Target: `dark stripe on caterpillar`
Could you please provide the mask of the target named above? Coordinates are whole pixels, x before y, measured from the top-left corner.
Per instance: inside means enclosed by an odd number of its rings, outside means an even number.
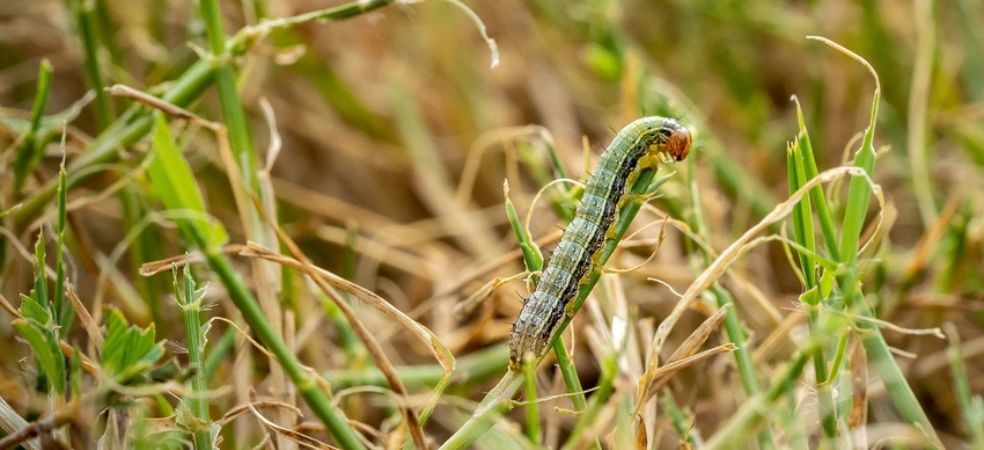
[[[510,366],[515,369],[520,368],[525,359],[541,357],[556,328],[561,322],[567,308],[577,294],[580,285],[593,266],[623,198],[626,186],[639,170],[663,161],[685,159],[690,150],[691,138],[689,131],[673,119],[653,116],[636,120],[621,130],[605,150],[595,171],[589,178],[574,217],[550,257],[532,294],[524,302],[523,307],[512,328],[510,347]]]

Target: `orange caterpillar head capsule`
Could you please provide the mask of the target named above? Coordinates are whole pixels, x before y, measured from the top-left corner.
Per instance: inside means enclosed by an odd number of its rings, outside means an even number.
[[[692,138],[688,129],[673,120],[668,120],[665,126],[667,131],[664,135],[666,152],[677,161],[681,161],[685,159],[689,153],[692,143]]]

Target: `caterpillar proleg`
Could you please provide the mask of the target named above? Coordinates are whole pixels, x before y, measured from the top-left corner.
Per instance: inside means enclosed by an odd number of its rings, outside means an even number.
[[[520,368],[525,359],[542,356],[556,327],[560,324],[569,304],[575,297],[581,283],[596,261],[596,256],[612,224],[628,183],[640,169],[661,163],[686,159],[691,147],[691,136],[688,130],[674,119],[652,116],[639,119],[620,130],[604,152],[598,165],[588,180],[573,220],[569,224],[547,263],[533,292],[526,301],[512,328],[510,347],[510,367]]]

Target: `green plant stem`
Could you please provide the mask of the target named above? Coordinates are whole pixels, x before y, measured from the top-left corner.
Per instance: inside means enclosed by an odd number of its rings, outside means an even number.
[[[159,299],[160,291],[157,280],[152,277],[139,276],[139,268],[143,263],[162,259],[164,253],[161,246],[161,241],[155,231],[144,228],[128,250],[130,263],[139,292],[142,297],[148,305],[154,322],[160,327],[164,326]],[[121,206],[121,217],[125,228],[131,230],[137,227],[146,214],[146,209],[142,203],[140,193],[132,186],[127,186],[119,192],[118,199]]]
[[[508,345],[502,344],[480,350],[466,356],[456,359],[455,370],[451,377],[451,383],[468,384],[481,382],[506,370],[509,352]],[[369,367],[360,369],[334,370],[325,372],[321,375],[327,383],[337,390],[355,386],[372,386],[387,387],[388,383],[378,368]],[[443,376],[443,368],[436,364],[423,365],[399,366],[395,368],[397,374],[407,388],[430,388],[436,386]]]
[[[65,302],[66,278],[64,257],[65,247],[65,232],[67,224],[67,176],[64,166],[59,169],[58,182],[56,232],[56,257],[55,268],[56,276],[53,296],[54,318],[59,327],[59,336],[68,336],[70,332],[75,313],[74,305],[70,302]]]
[[[504,202],[507,219],[516,237],[523,256],[524,263],[530,275],[531,286],[536,286],[539,280],[537,273],[542,270],[544,262],[543,256],[535,242],[520,220],[515,208],[509,196],[508,183],[504,183]],[[555,339],[551,344],[557,359],[557,364],[560,370],[575,410],[579,412],[583,411],[587,404],[577,370],[570,357],[562,339]]]
[[[728,307],[725,313],[724,325],[727,338],[737,347],[733,353],[743,388],[748,396],[752,397],[759,393],[761,387],[751,354],[748,348],[747,335],[740,321],[736,308],[727,306],[733,304],[732,296],[716,281],[709,290],[714,298],[718,308]],[[700,189],[693,174],[696,174],[695,158],[691,158],[688,162],[691,170],[690,190],[693,213],[690,217],[690,225],[697,234],[707,238],[708,234],[700,201]],[[759,434],[759,445],[764,449],[772,448],[775,444],[770,430],[766,429]],[[701,246],[700,252],[705,266],[710,265],[713,260],[712,255]]]
[[[145,108],[135,107],[125,113],[87,145],[81,154],[71,161],[68,167],[69,173],[69,188],[100,174],[87,169],[95,165],[113,161],[118,155],[119,149],[133,144],[145,137],[152,127],[153,121],[151,116]],[[167,102],[184,108],[200,96],[211,82],[212,68],[204,62],[199,62],[190,67],[161,98]],[[37,216],[56,194],[57,182],[52,180],[35,191],[14,214],[14,220],[19,228],[38,217]]]
[[[134,107],[118,119],[87,145],[82,154],[75,158],[69,166],[69,182],[73,186],[98,174],[83,170],[93,165],[113,161],[117,156],[120,148],[131,145],[141,139],[149,132],[153,122],[146,110],[139,107]],[[212,81],[213,63],[206,61],[198,61],[186,70],[173,84],[161,98],[165,101],[181,107],[186,107],[201,96]],[[291,17],[264,21],[271,23],[269,30],[317,20],[345,20],[390,4],[394,0],[376,0],[364,1],[358,0],[335,7]],[[31,197],[14,214],[15,224],[19,227],[35,219],[40,212],[55,194],[56,184],[52,181],[33,192]],[[247,44],[256,37],[256,31],[245,29],[238,33],[229,43],[230,55],[239,55],[248,48]]]
[[[916,36],[915,58],[908,102],[907,147],[910,164],[910,174],[917,203],[924,227],[930,227],[936,220],[938,212],[933,193],[933,183],[930,164],[931,160],[927,158],[927,119],[933,74],[933,62],[936,51],[933,0],[916,0],[915,5],[914,17]]]
[[[641,171],[629,191],[628,199],[620,210],[609,236],[605,241],[598,255],[598,262],[580,286],[578,293],[570,307],[570,313],[565,315],[551,338],[551,347],[558,341],[594,287],[600,279],[602,272],[601,268],[608,262],[645,200],[645,195],[654,191],[666,178],[654,180],[656,171],[650,168]],[[508,371],[494,389],[488,393],[476,413],[467,421],[442,445],[440,449],[457,449],[469,446],[496,422],[490,418],[503,400],[512,396],[522,386],[522,379],[515,371]],[[540,355],[540,360],[545,355]]]
[[[509,399],[498,400],[492,405],[486,408],[478,415],[474,415],[467,420],[465,424],[456,431],[440,448],[444,450],[471,448],[475,441],[483,435],[488,430],[493,427],[498,419],[515,407],[516,403]],[[508,378],[508,374],[504,381],[508,379],[510,382],[506,384],[500,383],[500,386],[504,387],[506,391],[515,392],[519,387],[521,383],[521,379],[517,378]],[[509,372],[509,374],[514,374],[514,372]]]
[[[681,408],[675,399],[672,392],[666,390],[659,398],[662,405],[668,416],[682,443],[686,443],[699,449],[701,443],[696,434],[693,417]]]
[[[525,383],[525,397],[527,417],[527,435],[530,441],[538,446],[541,440],[540,428],[539,405],[536,382],[536,364],[530,361],[523,367]]]
[[[830,443],[834,448],[838,448],[836,439],[837,433],[837,425],[836,408],[834,407],[833,394],[831,388],[827,370],[826,359],[821,347],[813,355],[814,374],[819,402],[822,428],[824,433],[827,438],[832,438]],[[818,308],[811,305],[807,305],[809,327],[811,334],[815,334],[819,325],[819,319]],[[836,374],[831,374],[832,377],[836,378]]]
[[[219,6],[217,0],[199,0],[200,13],[204,21],[208,43],[212,53],[211,62],[215,68],[215,83],[218,93],[223,119],[229,133],[230,146],[244,180],[246,180],[248,189],[252,190],[257,187],[256,170],[257,158],[249,131],[249,125],[237,89],[235,68],[231,56],[231,52],[227,51],[226,39]]]
[[[294,353],[284,342],[267,320],[258,303],[246,286],[242,279],[225,256],[217,250],[204,250],[207,264],[218,277],[226,288],[230,298],[252,330],[275,356],[307,404],[318,418],[322,421],[341,447],[345,449],[364,449],[365,447],[340,411],[336,410],[325,393],[302,366]]]
[[[574,407],[575,411],[582,412],[587,406],[587,402],[582,385],[579,378],[576,367],[571,359],[566,347],[562,339],[557,339],[552,342],[551,346],[555,355],[557,364]]]
[[[947,323],[946,330],[950,343],[947,350],[947,355],[950,365],[951,373],[954,383],[954,394],[958,402],[965,428],[973,449],[979,450],[984,449],[984,403],[979,396],[975,396],[970,385],[965,363],[960,348],[960,339],[955,326]]]
[[[218,366],[233,347],[237,333],[234,328],[228,328],[222,335],[209,351],[203,365],[203,369],[206,375],[206,380],[212,379]]]
[[[176,293],[181,306],[187,338],[187,348],[189,360],[189,367],[195,372],[191,379],[192,391],[191,397],[187,401],[192,412],[201,423],[196,425],[194,433],[195,448],[199,450],[211,449],[209,406],[205,394],[207,387],[206,373],[203,369],[204,335],[200,318],[201,304],[201,296],[196,292],[195,284],[187,265],[183,277],[183,289]],[[175,270],[175,287],[179,286]]]
[[[95,93],[95,108],[97,128],[102,131],[111,126],[116,118],[111,97],[106,93],[102,66],[99,56],[100,40],[114,59],[120,55],[115,45],[104,0],[72,0],[80,40],[83,50],[85,71],[90,87]],[[144,299],[149,305],[155,322],[160,320],[160,313],[157,301],[157,287],[154,279],[137,274],[140,265],[144,262],[159,259],[159,252],[154,253],[155,243],[151,232],[143,231],[129,251],[132,270]],[[139,197],[132,186],[124,186],[117,196],[123,211],[123,221],[125,229],[133,229],[144,215],[139,201]]]
[[[781,397],[783,393],[788,392],[788,388],[799,379],[808,360],[810,351],[801,351],[794,358],[780,378],[771,385],[768,390],[748,400],[725,427],[721,429],[703,449],[712,450],[745,448],[747,444],[747,436],[764,425],[777,400]]]
[[[19,146],[13,168],[15,180],[14,185],[15,193],[19,195],[24,183],[29,176],[37,162],[41,159],[43,153],[37,141],[37,134],[39,130],[50,90],[52,78],[52,67],[48,59],[42,59],[39,68],[36,93],[32,107],[30,127]]]
[[[886,341],[875,323],[868,320],[861,320],[856,322],[866,354],[875,367],[885,385],[888,392],[903,418],[908,422],[919,427],[938,448],[944,448],[941,443],[931,423],[922,408],[912,389],[894,358]],[[847,298],[852,299],[862,318],[875,317],[861,294],[860,283],[855,280],[853,276],[849,276],[847,283],[853,282],[853,287]]]
[[[873,318],[874,314],[866,303],[860,285],[858,259],[858,251],[862,229],[869,207],[872,190],[868,180],[860,177],[853,177],[850,181],[848,189],[848,198],[845,208],[840,245],[841,262],[843,269],[837,277],[837,283],[844,296],[847,309],[859,312],[862,318]],[[943,448],[933,427],[891,353],[889,348],[876,324],[867,320],[856,321],[861,333],[862,343],[868,357],[874,364],[885,385],[888,392],[903,418],[910,423],[918,426],[938,447]],[[872,106],[869,123],[860,149],[855,156],[854,165],[861,168],[872,178],[874,172],[876,157],[873,142],[880,94],[876,91]]]
[[[574,429],[571,433],[567,441],[562,448],[565,450],[580,448],[582,437],[588,428],[593,425],[603,407],[609,399],[614,390],[614,379],[618,371],[618,353],[613,351],[604,358],[602,362],[602,370],[597,391],[593,393],[589,406],[578,419]],[[594,441],[594,445],[597,445],[597,441]]]
[[[111,99],[105,89],[102,76],[102,72],[98,54],[99,45],[98,40],[100,27],[96,15],[94,0],[71,0],[76,18],[77,27],[84,54],[84,67],[90,86],[95,92],[96,122],[100,130],[107,128],[112,122],[115,115]]]
[[[836,411],[830,386],[827,379],[826,356],[822,345],[812,356],[823,433],[832,448],[838,449]],[[800,189],[809,179],[807,178],[808,166],[812,165],[815,171],[815,161],[806,161],[807,155],[812,160],[812,150],[805,152],[804,148],[812,147],[797,102],[797,112],[800,119],[800,132],[796,142],[787,150],[787,167],[790,194]],[[804,298],[811,298],[803,302],[808,314],[808,324],[811,335],[816,335],[819,321],[819,310],[818,305],[823,299],[819,289],[816,273],[818,264],[811,256],[803,252],[798,252],[804,287]],[[810,196],[804,198],[794,207],[793,222],[793,238],[802,246],[811,252],[816,250],[813,221],[812,206],[815,199],[824,201],[821,189],[819,199],[815,194],[817,190],[813,189]]]
[[[963,50],[963,58],[961,68],[962,78],[971,99],[979,102],[984,99],[984,62],[979,56],[984,53],[981,44],[979,23],[974,19],[981,16],[981,0],[958,0],[954,2],[957,10],[957,16],[959,20],[962,41],[960,46]]]

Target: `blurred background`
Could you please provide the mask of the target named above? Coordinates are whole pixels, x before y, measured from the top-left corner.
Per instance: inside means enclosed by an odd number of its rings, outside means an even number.
[[[736,1],[434,1],[397,2],[343,21],[309,22],[250,39],[235,64],[241,100],[261,167],[270,167],[279,223],[318,265],[374,292],[431,329],[459,359],[474,356],[472,372],[458,377],[446,397],[477,401],[505,369],[504,344],[527,289],[520,276],[490,290],[489,281],[523,272],[503,205],[503,180],[522,218],[541,187],[560,175],[550,155],[555,154],[566,177],[583,180],[617,130],[642,115],[673,116],[695,131],[695,150],[650,204],[683,222],[703,224],[696,232],[718,253],[788,196],[785,149],[797,134],[797,97],[821,172],[851,160],[868,121],[876,82],[860,63],[806,36],[824,35],[867,59],[880,78],[881,100],[874,143],[879,155],[874,181],[885,191],[884,229],[863,257],[865,296],[883,321],[918,329],[952,324],[960,335],[971,393],[984,393],[984,55],[980,0]],[[3,155],[1,211],[30,200],[58,175],[62,121],[69,121],[65,150],[70,166],[133,101],[93,89],[94,72],[104,87],[119,83],[154,94],[163,92],[209,50],[205,26],[193,1],[137,0],[4,0],[0,5],[0,143]],[[120,146],[69,192],[69,276],[85,306],[119,308],[131,323],[154,326],[180,361],[185,338],[167,270],[151,278],[139,275],[140,265],[186,254],[176,229],[161,219],[140,230],[136,224],[161,208],[142,173],[147,139]],[[800,282],[781,242],[760,245],[739,260],[725,286],[733,298],[763,382],[771,379],[793,353],[802,325],[786,320],[799,310]],[[575,322],[575,360],[586,389],[598,382],[600,356],[587,331],[623,304],[640,326],[654,327],[671,310],[677,296],[651,276],[682,292],[706,264],[683,233],[667,227],[666,240],[655,259],[601,287],[619,300],[592,300]],[[277,278],[279,321],[304,363],[326,374],[334,389],[367,383],[370,363],[336,309],[295,275]],[[933,336],[885,330],[902,370],[948,449],[970,443],[944,353],[948,342]],[[730,356],[722,355],[682,372],[669,386],[701,435],[712,436],[745,399]],[[212,402],[215,418],[254,395],[280,395],[270,383],[267,359],[218,321],[209,332],[209,345],[228,345],[215,367],[212,384],[231,387]],[[175,133],[204,193],[208,211],[229,229],[232,245],[247,242],[214,136],[200,126],[175,126]],[[34,267],[29,257],[40,223],[54,224],[55,203],[44,199],[29,217],[7,214],[0,292],[11,304],[30,289]],[[46,410],[23,367],[29,351],[5,319],[0,322],[0,395],[26,418]],[[397,366],[434,365],[433,358],[386,315],[347,297]],[[45,153],[18,190],[14,188],[16,150],[30,122],[42,58],[54,71],[38,140]],[[268,17],[284,17],[333,6],[339,2],[304,0],[220,2],[226,35]],[[662,213],[644,209],[614,267],[641,265],[654,249]],[[394,412],[379,395],[353,394],[342,403],[349,415],[384,433]],[[566,200],[553,189],[533,207],[531,234],[546,243],[565,223],[555,212]],[[426,429],[440,443],[475,405],[446,401]],[[196,272],[212,306],[203,314],[242,320],[205,267]],[[899,419],[874,378],[868,391],[867,424],[895,423]],[[545,444],[557,443],[575,420],[551,408],[571,408],[567,399],[554,399],[539,409],[551,418]],[[223,429],[224,447],[247,448],[262,433],[244,416]],[[224,117],[214,86],[181,105],[211,121]],[[670,341],[679,343],[714,307],[705,305],[689,312]],[[92,56],[80,39],[79,8],[93,7],[89,32],[99,44]],[[681,432],[660,414],[658,445],[675,449]],[[541,396],[565,392],[550,364],[540,376]],[[837,215],[846,183],[834,183],[829,191]],[[232,257],[247,283],[256,283],[247,260]],[[422,396],[435,381],[424,377],[407,388]],[[635,382],[627,368],[615,384],[630,391]],[[84,349],[85,333],[76,326],[70,334]]]

